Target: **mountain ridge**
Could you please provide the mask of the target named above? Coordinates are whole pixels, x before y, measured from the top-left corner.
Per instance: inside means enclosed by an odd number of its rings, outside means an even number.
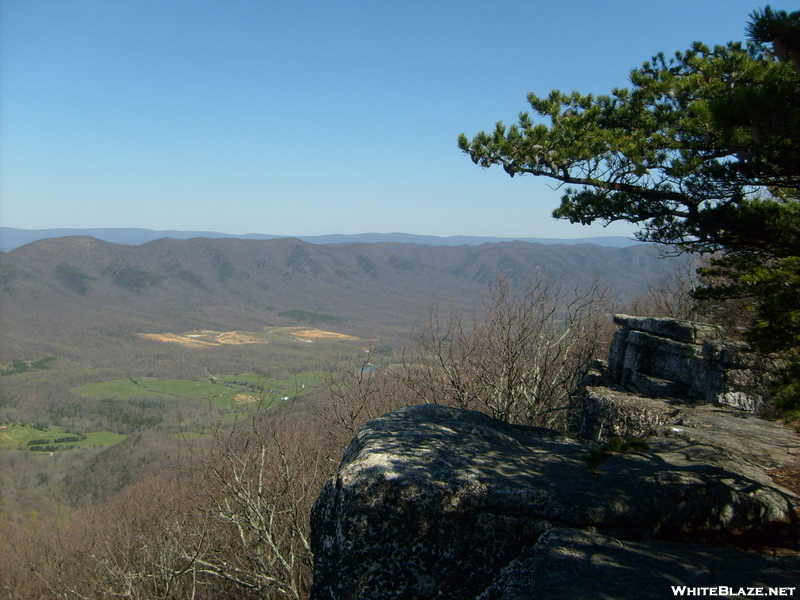
[[[157,230],[137,228],[67,228],[45,229],[24,229],[9,227],[0,227],[0,250],[7,252],[35,241],[63,237],[87,236],[113,243],[128,245],[139,245],[162,238],[181,240],[196,238],[265,240],[276,239],[298,239],[316,244],[371,243],[393,242],[398,243],[414,243],[437,246],[478,245],[489,243],[520,241],[531,243],[552,244],[574,244],[591,243],[603,246],[626,247],[640,243],[622,236],[601,236],[571,239],[563,238],[526,238],[458,235],[445,237],[394,232],[389,233],[334,234],[310,236],[288,236],[254,233],[238,235],[217,232],[201,231]]]
[[[319,245],[293,238],[258,240],[193,238],[188,240],[157,239],[138,246],[116,244],[84,236],[43,239],[0,254],[2,280],[4,360],[72,355],[80,347],[84,362],[99,362],[124,340],[133,353],[144,343],[134,337],[140,333],[186,332],[197,328],[225,331],[297,325],[296,315],[325,319],[325,328],[356,337],[401,343],[430,315],[431,306],[438,303],[444,314],[452,310],[471,310],[486,295],[487,286],[499,276],[506,278],[515,289],[523,289],[527,282],[542,273],[570,288],[598,281],[625,297],[636,293],[668,266],[647,244],[621,248],[592,245],[545,245],[518,241],[456,246],[439,246],[392,242]]]

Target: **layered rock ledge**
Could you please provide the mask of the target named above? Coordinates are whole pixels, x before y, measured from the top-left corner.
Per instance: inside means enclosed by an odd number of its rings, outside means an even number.
[[[713,325],[673,319],[614,315],[614,322],[621,327],[612,341],[605,374],[605,379],[634,393],[648,397],[676,398],[698,402],[730,406],[757,413],[764,405],[763,387],[764,371],[757,356],[749,352],[745,344],[724,338],[721,328]]]
[[[763,360],[751,353],[743,343],[724,338],[721,328],[717,326],[683,320],[615,315],[614,322],[620,327],[611,344],[607,361],[600,361],[587,377],[583,386],[573,394],[567,417],[571,433],[583,439],[605,441],[612,437],[646,437],[669,425],[676,425],[698,419],[710,420],[708,407],[732,407],[755,415],[768,410],[769,402],[765,395],[769,373]]]

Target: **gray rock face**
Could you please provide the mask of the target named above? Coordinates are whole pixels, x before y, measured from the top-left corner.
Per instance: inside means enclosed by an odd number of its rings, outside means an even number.
[[[677,423],[686,407],[684,403],[669,399],[649,398],[601,386],[584,387],[571,398],[568,416],[571,431],[579,438],[596,441],[605,441],[613,437],[630,438],[640,438],[653,435],[665,425]]]
[[[676,341],[691,344],[701,344],[708,341],[720,340],[724,338],[723,330],[719,327],[714,325],[667,318],[640,317],[618,314],[613,317],[614,323],[626,329],[640,331]]]
[[[622,327],[614,337],[609,353],[607,375],[610,383],[644,396],[678,398],[731,406],[753,412],[759,410],[763,404],[762,383],[754,356],[748,353],[744,345],[724,338],[721,329],[712,325],[677,320],[636,317],[616,315],[613,321]]]
[[[775,557],[692,544],[678,544],[656,541],[624,541],[606,536],[568,529],[553,529],[542,536],[534,547],[503,569],[495,581],[479,596],[477,600],[551,600],[558,597],[579,600],[615,599],[620,600],[658,600],[675,597],[673,587],[684,588],[713,588],[715,596],[729,596],[719,591],[721,586],[734,590],[732,594],[738,594],[740,588],[758,587],[767,588],[784,588],[783,595],[799,595],[800,587],[800,560],[793,556]],[[700,589],[692,595],[713,595],[706,589],[704,594]]]
[[[316,560],[312,600],[404,598],[450,600],[615,599],[675,598],[673,586],[686,586],[692,595],[710,595],[708,588],[733,588],[782,588],[786,596],[800,581],[800,497],[771,476],[789,485],[800,476],[800,438],[785,427],[753,416],[763,406],[757,361],[742,345],[725,339],[718,327],[691,322],[616,315],[615,322],[623,327],[614,339],[607,363],[599,364],[572,398],[567,417],[576,438],[543,429],[507,425],[479,413],[423,404],[390,413],[367,424],[350,444],[336,476],[327,482],[312,511],[312,546]],[[610,455],[590,469],[588,458],[599,442],[614,438],[647,438],[644,450]],[[732,548],[778,548],[794,554],[778,558],[743,552]]]
[[[724,338],[720,329],[715,326],[685,321],[615,315],[614,322],[622,326],[613,339],[608,358],[586,377],[583,388],[572,395],[567,419],[573,434],[583,439],[603,441],[615,436],[626,438],[654,435],[662,426],[678,423],[687,418],[686,413],[702,403],[736,408],[757,414],[766,404],[763,395],[765,372],[758,360],[743,344]]]
[[[486,590],[487,598],[532,598],[541,596],[513,596],[509,568],[531,548],[558,554],[543,533],[556,529],[579,529],[626,540],[653,538],[687,540],[713,538],[729,540],[767,535],[772,542],[788,547],[797,544],[797,513],[800,497],[773,482],[766,471],[782,466],[796,466],[800,443],[780,426],[732,411],[707,407],[681,424],[668,425],[642,452],[610,456],[594,474],[584,460],[594,445],[547,430],[509,425],[477,413],[432,405],[418,405],[390,413],[367,424],[349,446],[336,476],[327,482],[312,512],[312,545],[316,561],[312,600],[348,598],[474,598]],[[552,594],[544,597],[603,597]],[[601,544],[596,538],[584,543]]]

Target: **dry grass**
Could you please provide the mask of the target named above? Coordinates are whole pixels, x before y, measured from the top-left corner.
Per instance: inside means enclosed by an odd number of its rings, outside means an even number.
[[[255,402],[259,399],[255,396],[250,394],[245,394],[241,393],[237,394],[233,397],[233,401],[240,404],[246,404]]]
[[[310,329],[300,329],[292,332],[292,335],[296,337],[312,339],[329,339],[352,340],[358,340],[359,338],[353,336],[312,328]]]
[[[768,474],[775,482],[796,494],[800,495],[800,468],[794,467],[785,467],[772,470],[767,472]]]
[[[267,342],[252,337],[237,331],[222,333],[217,337],[217,344],[262,344]]]
[[[161,334],[137,334],[141,337],[157,341],[178,343],[185,346],[199,348],[217,347],[221,345],[262,344],[268,343],[264,340],[258,339],[237,331],[229,332],[204,331],[202,334],[175,334],[171,333]],[[208,339],[197,339],[201,337]]]
[[[208,330],[204,331],[180,334],[171,333],[157,334],[138,333],[143,338],[165,343],[177,343],[186,347],[201,348],[218,347],[222,345],[265,344],[270,342],[241,331],[220,332]],[[360,338],[343,334],[312,328],[293,327],[282,329],[283,332],[300,341],[310,342],[316,339],[356,340]]]
[[[215,346],[218,344],[192,338],[187,336],[169,333],[165,334],[141,334],[140,332],[139,336],[146,339],[149,339],[161,342],[176,343],[189,347],[210,347]]]

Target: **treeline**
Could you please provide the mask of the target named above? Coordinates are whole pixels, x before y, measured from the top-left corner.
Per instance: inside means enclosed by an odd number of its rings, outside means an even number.
[[[65,450],[70,449],[76,447],[73,445],[64,445],[58,446],[53,444],[45,445],[38,444],[30,445],[29,443],[28,449],[32,452],[54,452],[60,450]]]
[[[84,433],[83,435],[65,436],[51,440],[47,439],[39,439],[29,440],[27,443],[28,446],[45,444],[50,443],[54,444],[76,442],[81,441],[87,439],[87,437]]]
[[[80,435],[73,435],[63,436],[55,439],[41,438],[29,440],[26,444],[28,450],[32,452],[54,452],[60,450],[65,450],[75,448],[74,443],[88,439],[84,433]]]

